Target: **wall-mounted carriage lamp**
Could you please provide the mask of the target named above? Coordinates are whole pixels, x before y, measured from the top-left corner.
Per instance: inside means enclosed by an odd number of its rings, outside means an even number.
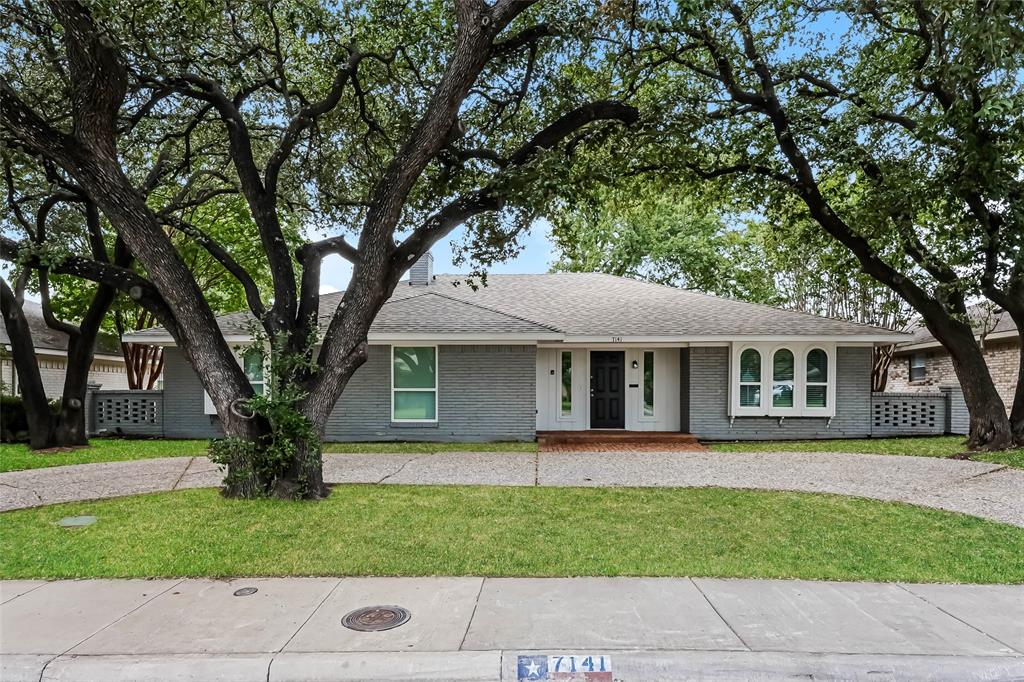
[[[637,360],[633,360],[632,363],[632,367],[633,369],[637,369],[639,368],[639,364]]]

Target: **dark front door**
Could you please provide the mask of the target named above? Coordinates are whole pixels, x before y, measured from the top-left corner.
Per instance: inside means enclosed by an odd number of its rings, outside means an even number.
[[[592,351],[590,355],[591,387],[591,428],[624,428],[624,351]]]

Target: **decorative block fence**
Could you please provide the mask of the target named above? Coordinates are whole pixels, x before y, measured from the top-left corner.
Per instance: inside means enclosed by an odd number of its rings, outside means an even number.
[[[122,391],[91,391],[87,393],[87,414],[89,418],[87,428],[90,434],[163,436],[163,392],[158,390],[149,391],[141,390],[126,390]]]
[[[924,435],[967,434],[969,429],[969,417],[959,386],[940,386],[938,392],[918,392],[876,393],[871,396],[871,436],[890,437]]]

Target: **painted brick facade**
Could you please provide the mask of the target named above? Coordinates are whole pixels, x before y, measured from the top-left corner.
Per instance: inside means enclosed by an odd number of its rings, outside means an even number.
[[[438,349],[438,424],[403,424],[390,422],[390,346],[370,346],[368,360],[356,373],[328,420],[327,441],[427,440],[450,441],[534,440],[536,427],[536,348],[532,346],[509,346],[489,345],[461,346],[443,345]]]
[[[728,411],[729,381],[729,347],[692,347],[690,351],[690,405],[689,422],[692,434],[699,438],[714,440],[755,440],[866,437],[871,434],[871,348],[841,347],[837,349],[837,367],[836,414],[829,426],[827,417],[788,417],[780,423],[777,417],[736,417],[731,426]]]
[[[895,356],[889,370],[886,390],[898,392],[919,391],[933,391],[942,385],[958,383],[949,355],[942,347],[922,351],[925,355],[926,376],[922,381],[909,381],[909,364],[912,353],[900,353]],[[984,354],[998,392],[1008,411],[1011,410],[1018,372],[1020,347],[1017,339],[987,341]]]
[[[356,372],[328,420],[325,437],[329,441],[435,440],[443,441],[532,440],[536,434],[535,383],[536,348],[532,346],[445,346],[438,349],[438,424],[403,424],[390,422],[390,346],[370,346],[367,362]],[[164,411],[165,435],[171,438],[211,438],[221,434],[217,417],[203,413],[203,388],[192,368],[176,348],[168,347],[165,351]]]

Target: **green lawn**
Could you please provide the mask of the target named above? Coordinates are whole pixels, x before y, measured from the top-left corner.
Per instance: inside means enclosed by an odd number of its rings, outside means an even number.
[[[501,441],[499,442],[359,442],[325,443],[322,450],[326,453],[395,453],[430,454],[448,452],[536,452],[538,445],[534,442]]]
[[[816,440],[804,441],[750,441],[711,443],[707,445],[713,452],[839,452],[936,457],[950,457],[965,452],[963,436],[940,436],[935,437],[856,439]],[[999,452],[974,454],[970,459],[1024,468],[1024,448]]]
[[[31,451],[23,444],[0,444],[0,472],[60,466],[64,465],[168,457],[205,455],[208,441],[204,440],[168,440],[122,439],[90,439],[91,447],[76,448],[71,450],[38,454]]]
[[[0,514],[0,578],[154,577],[163,576],[398,575],[576,576],[581,575],[706,576],[854,580],[1024,583],[1024,529],[938,510],[840,496],[718,489],[613,489],[347,485],[336,487],[328,499],[319,503],[227,500],[205,489],[43,507]],[[63,516],[96,514],[96,525],[65,530],[54,523]]]
[[[193,456],[206,455],[208,440],[108,439],[91,439],[91,447],[39,454],[33,453],[25,444],[0,444],[0,472],[78,464],[180,456]],[[535,442],[434,443],[413,442],[358,442],[354,443],[325,443],[324,453],[403,453],[426,454],[457,451],[493,452],[498,451],[523,452],[534,452],[538,449]]]

